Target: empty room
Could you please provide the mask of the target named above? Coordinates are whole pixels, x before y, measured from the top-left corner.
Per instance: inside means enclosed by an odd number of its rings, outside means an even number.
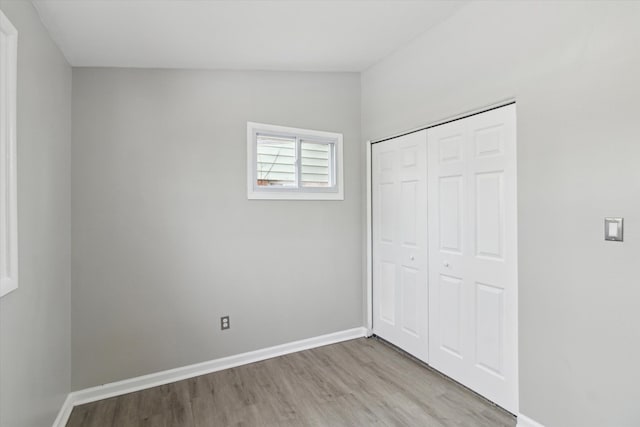
[[[444,427],[639,427],[640,411],[640,1],[596,0],[0,0],[0,427],[410,426]]]

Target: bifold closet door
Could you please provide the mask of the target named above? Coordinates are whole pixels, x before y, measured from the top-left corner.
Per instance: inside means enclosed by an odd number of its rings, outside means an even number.
[[[429,357],[432,366],[513,413],[518,413],[517,386],[517,300],[516,149],[515,104],[428,129],[429,209]]]
[[[427,232],[427,187],[426,130],[374,144],[372,148],[373,288],[373,332],[423,361],[428,361]]]

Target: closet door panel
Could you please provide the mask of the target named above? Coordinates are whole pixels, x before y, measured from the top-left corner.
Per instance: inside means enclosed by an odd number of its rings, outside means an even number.
[[[511,105],[432,128],[428,132],[429,234],[429,282],[430,314],[429,329],[430,363],[437,369],[514,413],[518,411],[517,390],[517,220],[515,106]]]
[[[372,200],[373,236],[373,332],[424,361],[428,360],[427,234],[427,192],[426,130],[375,144],[372,148]]]

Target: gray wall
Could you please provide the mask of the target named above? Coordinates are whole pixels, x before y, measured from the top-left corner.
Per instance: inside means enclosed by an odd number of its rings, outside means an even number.
[[[360,127],[360,79],[357,73],[310,73],[175,71],[77,68],[73,70],[72,226],[72,386],[77,389],[355,327],[362,326],[361,210]],[[345,201],[249,201],[246,197],[246,121],[340,132],[344,133]],[[219,316],[231,315],[231,330],[219,331]]]
[[[640,57],[640,2],[474,2],[461,9],[456,15],[362,74],[363,139],[373,139],[429,123],[509,97],[517,98],[518,127],[520,338],[520,412],[547,426],[569,427],[602,426],[637,426],[640,422],[639,392],[640,326],[638,263],[640,256]],[[603,242],[603,216],[624,216],[626,226],[624,243]]]
[[[30,2],[1,0],[0,7],[18,30],[17,152],[18,156],[19,288],[0,299],[0,427],[30,427],[51,425],[70,388],[70,156],[71,134],[71,69],[40,23],[39,19]]]

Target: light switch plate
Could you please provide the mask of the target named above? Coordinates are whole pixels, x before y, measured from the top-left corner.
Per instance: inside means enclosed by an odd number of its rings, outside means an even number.
[[[605,228],[605,240],[612,241],[623,241],[623,218],[606,217],[604,222]]]

